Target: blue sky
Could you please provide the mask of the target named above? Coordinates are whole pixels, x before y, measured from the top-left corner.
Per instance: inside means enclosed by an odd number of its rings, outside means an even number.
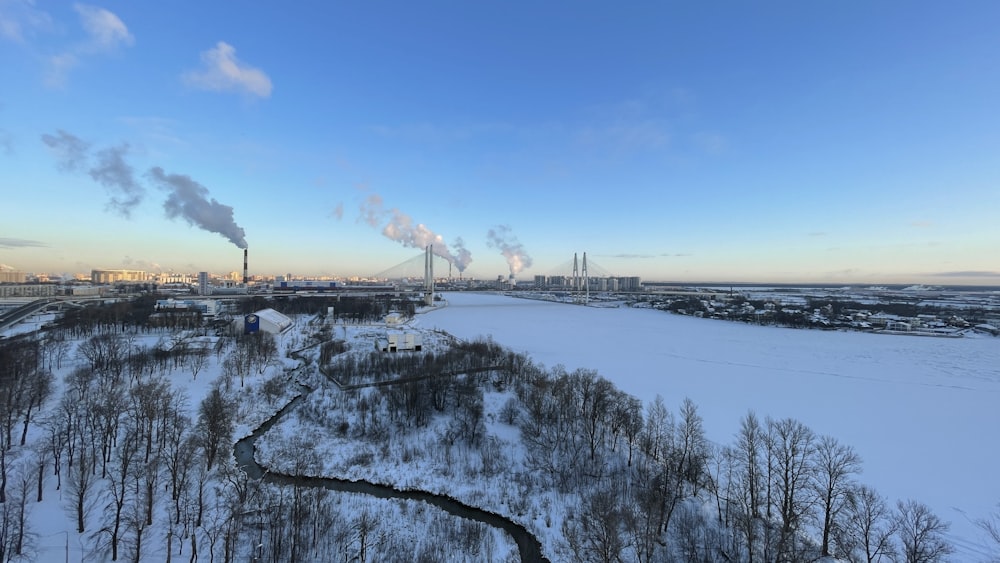
[[[576,251],[610,274],[642,276],[645,280],[876,283],[1000,284],[1000,4],[993,2],[553,2],[299,2],[288,8],[274,3],[132,2],[82,3],[0,0],[0,263],[20,270],[73,273],[102,267],[227,272],[241,267],[243,240],[249,246],[251,273],[371,275],[405,262],[428,240],[470,277],[562,275]]]

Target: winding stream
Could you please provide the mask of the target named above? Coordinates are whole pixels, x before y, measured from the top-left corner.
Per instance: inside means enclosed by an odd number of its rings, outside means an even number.
[[[255,458],[255,441],[296,406],[312,390],[304,390],[303,394],[296,397],[251,433],[234,444],[234,456],[237,464],[251,479],[261,479],[265,482],[280,485],[295,485],[309,487],[320,487],[334,491],[360,493],[379,498],[423,501],[456,516],[480,522],[505,531],[514,539],[523,562],[548,562],[541,552],[541,545],[524,527],[500,515],[470,506],[452,498],[424,491],[414,490],[398,490],[390,486],[363,481],[353,481],[332,477],[299,476],[272,472],[258,463]]]

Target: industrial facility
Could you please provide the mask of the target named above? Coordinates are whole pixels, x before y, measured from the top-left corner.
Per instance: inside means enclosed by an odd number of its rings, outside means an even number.
[[[241,318],[236,321],[237,325],[242,327],[243,334],[252,334],[258,332],[264,332],[272,334],[281,334],[289,330],[294,324],[290,318],[271,308],[266,308],[247,315]]]
[[[384,337],[376,339],[375,346],[378,351],[391,353],[405,351],[421,351],[423,342],[421,333],[392,331],[386,333]]]

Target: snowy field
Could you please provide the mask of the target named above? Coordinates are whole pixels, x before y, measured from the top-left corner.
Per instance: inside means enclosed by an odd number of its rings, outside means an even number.
[[[693,318],[645,309],[587,307],[485,294],[447,293],[446,305],[417,317],[415,324],[423,328],[439,328],[465,339],[488,336],[544,365],[594,369],[625,391],[649,403],[658,393],[675,411],[685,396],[697,403],[709,438],[720,443],[731,444],[741,419],[749,409],[763,417],[799,419],[819,435],[828,434],[854,447],[865,461],[861,480],[892,500],[911,498],[929,504],[942,519],[949,522],[958,560],[974,559],[982,536],[971,520],[987,516],[1000,500],[998,430],[1000,426],[1000,337],[952,339],[804,330],[754,326],[725,321]]]

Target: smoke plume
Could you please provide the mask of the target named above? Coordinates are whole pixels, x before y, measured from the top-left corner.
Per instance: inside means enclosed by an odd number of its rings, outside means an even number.
[[[111,196],[106,206],[129,219],[134,208],[140,204],[145,195],[145,189],[135,178],[133,169],[125,160],[129,147],[128,143],[101,150],[96,153],[96,164],[87,170],[91,178],[105,187]],[[87,168],[91,145],[85,141],[63,130],[58,130],[56,135],[42,134],[41,139],[55,154],[58,169],[64,172],[81,172]]]
[[[107,205],[127,218],[131,216],[131,211],[141,202],[145,195],[145,188],[136,181],[132,167],[125,161],[124,156],[128,153],[129,144],[122,144],[121,146],[104,149],[96,153],[98,163],[89,170],[90,177],[105,186],[112,195]]]
[[[75,172],[80,170],[88,157],[90,144],[75,136],[60,129],[56,135],[42,134],[41,139],[52,151],[56,157],[58,169],[65,172]]]
[[[161,167],[153,167],[146,175],[162,189],[168,192],[168,196],[163,206],[168,217],[172,219],[182,217],[190,224],[207,231],[217,233],[225,237],[242,250],[247,248],[244,229],[238,226],[233,219],[233,208],[208,197],[209,190],[186,175],[166,174]]]
[[[460,236],[454,241],[453,246],[455,249],[455,265],[460,273],[464,271],[472,260],[471,256],[471,252],[466,249],[464,245],[464,241]]]
[[[371,226],[377,228],[382,224],[382,234],[388,238],[398,242],[406,247],[422,249],[428,245],[433,245],[433,253],[456,266],[462,271],[471,261],[471,254],[463,248],[464,254],[457,257],[451,253],[442,236],[434,232],[422,224],[415,224],[412,218],[398,209],[385,210],[383,206],[383,199],[377,194],[370,194],[361,205],[360,218]]]
[[[518,274],[524,269],[532,266],[532,258],[527,254],[522,245],[511,232],[511,228],[507,225],[501,225],[489,230],[487,234],[488,240],[488,246],[499,249],[507,262],[511,276]]]

